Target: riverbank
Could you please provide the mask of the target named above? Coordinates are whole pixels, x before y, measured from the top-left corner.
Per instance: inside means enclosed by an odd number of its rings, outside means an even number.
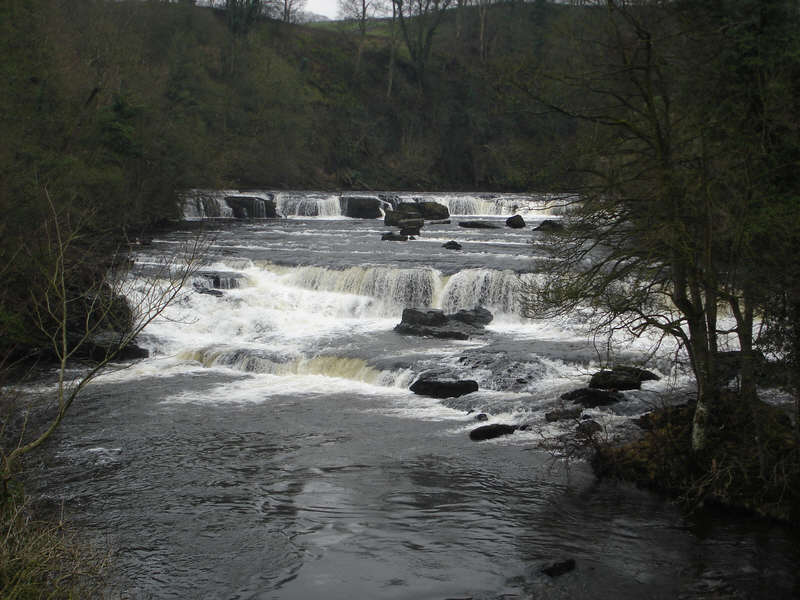
[[[611,478],[633,482],[638,486],[657,491],[675,499],[682,505],[691,510],[707,505],[717,505],[728,509],[748,511],[767,518],[780,520],[796,527],[800,520],[800,448],[793,425],[786,411],[758,400],[746,401],[733,392],[724,392],[719,401],[719,408],[714,415],[708,449],[702,455],[693,455],[691,448],[691,430],[694,407],[692,403],[658,409],[640,419],[639,424],[645,431],[639,439],[621,445],[599,444],[591,464],[600,478]]]

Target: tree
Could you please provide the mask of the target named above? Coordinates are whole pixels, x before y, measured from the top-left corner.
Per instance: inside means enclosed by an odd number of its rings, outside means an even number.
[[[538,102],[581,123],[583,144],[577,157],[579,201],[572,204],[567,232],[554,244],[555,261],[545,281],[524,290],[530,314],[563,313],[585,307],[592,309],[596,325],[607,331],[624,329],[636,336],[651,328],[677,339],[687,350],[698,386],[692,440],[696,452],[706,448],[708,419],[715,409],[720,379],[720,341],[731,333],[739,339],[741,392],[745,398],[755,395],[754,319],[770,302],[767,281],[781,269],[797,272],[781,251],[787,235],[765,253],[759,250],[758,233],[775,225],[777,213],[797,223],[796,181],[788,166],[797,162],[797,132],[786,129],[797,117],[795,107],[781,99],[794,84],[797,41],[788,47],[780,46],[767,22],[791,32],[798,16],[791,3],[778,1],[717,3],[711,10],[689,3],[607,1],[582,3],[579,16],[571,15],[579,44],[560,55],[560,65],[568,64],[566,73],[532,72],[520,87]],[[731,312],[733,325],[719,324],[722,306]],[[770,60],[762,52],[754,62],[752,48],[769,48]],[[779,130],[792,140],[769,144]],[[764,110],[780,104],[780,116]]]
[[[354,23],[357,29],[359,39],[357,49],[355,72],[358,73],[360,69],[360,65],[369,22],[375,17],[380,7],[380,3],[376,0],[337,0],[339,18],[345,21]]]
[[[130,277],[124,255],[103,258],[93,251],[97,238],[84,229],[88,222],[74,213],[57,209],[46,187],[43,192],[50,210],[50,216],[41,227],[40,233],[24,250],[38,269],[29,283],[30,307],[28,316],[39,333],[43,352],[53,357],[57,364],[56,407],[41,431],[29,432],[24,425],[15,446],[1,449],[0,477],[3,486],[2,500],[8,497],[8,484],[14,476],[19,461],[47,441],[59,427],[71,406],[89,384],[111,364],[135,339],[138,334],[182,294],[186,283],[199,266],[206,246],[199,237],[188,244],[183,254],[167,260],[143,277]],[[77,360],[88,364],[76,378],[70,381],[68,372]],[[102,243],[99,248],[105,253],[106,245]]]
[[[434,35],[439,26],[446,11],[450,5],[451,0],[393,0],[403,37],[410,55],[420,90],[424,88],[425,73],[432,46]]]

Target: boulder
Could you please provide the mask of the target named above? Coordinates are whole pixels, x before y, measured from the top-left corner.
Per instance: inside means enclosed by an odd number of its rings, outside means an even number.
[[[487,421],[489,416],[484,413],[479,413],[474,417],[476,421]]]
[[[383,214],[381,208],[382,202],[378,197],[364,196],[343,196],[339,198],[343,216],[366,219],[380,218]]]
[[[575,569],[576,565],[575,560],[571,558],[554,562],[542,568],[541,572],[551,577],[556,577],[562,575]]]
[[[455,339],[466,340],[472,335],[482,333],[484,328],[493,318],[491,313],[487,310],[480,307],[469,311],[463,310],[451,315],[446,315],[440,310],[430,310],[404,309],[400,323],[394,329],[397,333],[421,336],[426,336],[444,339]]]
[[[382,233],[381,240],[386,241],[408,241],[408,236],[397,233],[391,232]]]
[[[422,310],[407,308],[403,310],[401,322],[413,325],[436,326],[444,325],[449,321],[442,310],[433,309],[429,310]]]
[[[519,215],[513,215],[506,220],[506,226],[513,228],[524,228],[526,225],[524,219]]]
[[[397,204],[394,210],[385,212],[384,220],[384,224],[388,226],[398,226],[401,221],[409,219],[418,219],[423,220],[423,215],[416,203],[405,202]]]
[[[627,390],[640,389],[641,385],[641,379],[636,374],[627,371],[609,370],[602,370],[592,375],[589,385],[590,388],[594,388],[616,390]]]
[[[441,220],[448,219],[450,216],[449,210],[447,206],[431,201],[417,201],[416,205],[423,218],[426,220]]]
[[[454,250],[461,250],[462,248],[461,244],[455,241],[451,240],[442,245],[443,248]]]
[[[579,418],[583,410],[580,406],[576,408],[570,408],[558,409],[545,413],[545,418],[547,422],[555,422],[565,420],[573,420]]]
[[[588,419],[590,420],[585,420],[578,424],[576,429],[576,433],[581,437],[588,438],[598,432],[602,431],[602,426],[594,420]]]
[[[632,377],[636,377],[640,382],[649,381],[658,381],[660,378],[655,373],[638,367],[617,365],[612,368],[612,372],[626,374]]]
[[[499,229],[500,226],[490,222],[484,221],[459,221],[458,224],[461,227],[467,228],[490,229]]]
[[[277,218],[276,206],[274,198],[257,195],[233,195],[224,197],[225,202],[233,211],[234,217],[238,219]]]
[[[594,408],[600,406],[607,406],[624,400],[624,396],[617,392],[590,388],[582,388],[561,395],[561,400],[570,401],[576,404],[579,404],[587,408]]]
[[[442,220],[431,220],[427,221],[428,224],[435,225],[447,225],[451,224],[451,220],[449,219],[444,219]]]
[[[496,438],[501,436],[513,434],[518,428],[519,426],[502,424],[492,424],[479,427],[470,431],[469,438],[474,441],[481,441]]]
[[[415,394],[427,396],[441,399],[459,397],[474,392],[478,390],[478,385],[476,381],[472,380],[465,380],[424,378],[420,378],[411,385],[409,389]]]
[[[483,327],[489,324],[493,319],[492,313],[483,307],[479,307],[469,310],[462,309],[455,313],[447,316],[448,318],[478,327]]]
[[[552,232],[559,232],[564,231],[565,227],[560,221],[552,220],[543,220],[533,231]]]

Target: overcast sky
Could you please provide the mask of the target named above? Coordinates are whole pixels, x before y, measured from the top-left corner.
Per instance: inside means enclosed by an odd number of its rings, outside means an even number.
[[[335,18],[337,15],[337,0],[307,0],[305,11],[324,15],[330,18]]]

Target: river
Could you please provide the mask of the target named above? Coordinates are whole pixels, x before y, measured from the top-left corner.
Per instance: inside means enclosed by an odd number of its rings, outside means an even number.
[[[55,505],[65,503],[70,520],[115,552],[112,595],[128,598],[298,599],[444,599],[792,598],[799,594],[797,539],[779,526],[709,513],[685,515],[669,502],[630,486],[596,480],[581,459],[564,460],[559,441],[575,427],[575,422],[547,422],[543,414],[559,406],[561,393],[583,386],[604,361],[605,340],[587,339],[580,313],[557,322],[523,319],[517,285],[544,261],[545,234],[532,229],[544,219],[559,219],[540,196],[425,195],[450,208],[450,224],[426,224],[418,238],[407,242],[381,241],[382,220],[343,218],[336,195],[285,192],[275,197],[282,219],[212,221],[205,228],[212,241],[208,261],[180,301],[147,328],[140,341],[152,356],[104,375],[89,387],[54,440],[46,469],[35,479],[39,490]],[[585,411],[609,437],[630,431],[630,418],[692,389],[686,370],[672,368],[669,347],[648,363],[661,376],[614,407]],[[393,331],[405,306],[455,310],[484,306],[495,316],[485,333],[465,341],[405,336]],[[477,380],[480,390],[457,399],[439,400],[413,394],[408,385],[425,372]],[[141,270],[174,253],[194,233],[179,231],[158,237],[136,256]],[[468,431],[485,423],[528,424],[528,430],[486,442],[471,442]],[[638,361],[652,349],[652,339],[616,339],[610,348],[616,361]],[[547,564],[573,558],[576,569],[553,579],[541,571]],[[513,210],[525,217],[526,229],[506,229],[504,221]],[[497,229],[465,229],[457,224],[467,218],[495,223]],[[450,239],[462,244],[461,251],[441,247]],[[186,217],[202,218],[195,206]]]

